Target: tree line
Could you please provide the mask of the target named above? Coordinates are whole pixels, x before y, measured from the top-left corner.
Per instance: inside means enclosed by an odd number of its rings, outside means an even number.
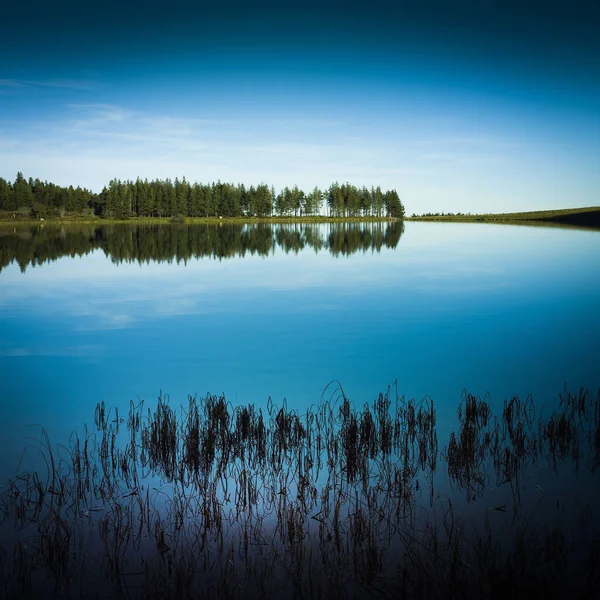
[[[269,223],[214,225],[190,225],[172,226],[149,224],[115,224],[89,225],[73,224],[68,226],[40,225],[25,227],[0,228],[0,272],[15,260],[23,273],[28,266],[40,265],[65,256],[83,256],[99,248],[114,262],[137,262],[141,264],[152,262],[186,261],[192,259],[224,259],[249,255],[269,256],[277,250],[295,254],[309,248],[316,252],[327,251],[334,256],[347,256],[356,252],[380,252],[382,248],[395,249],[404,231],[403,220],[390,223],[333,223],[326,225],[304,223],[273,225]]]
[[[20,171],[13,182],[0,178],[0,211],[8,211],[20,216],[46,216],[57,214],[62,217],[66,212],[122,219],[132,217],[229,217],[308,216],[326,214],[335,217],[404,217],[404,207],[395,189],[384,191],[379,187],[360,187],[347,183],[333,183],[325,191],[316,187],[308,193],[295,186],[284,188],[277,193],[274,187],[263,184],[247,187],[242,184],[215,182],[209,184],[191,183],[185,179],[143,180],[139,178],[135,181],[114,179],[98,194],[81,187],[63,187],[37,179],[26,179]]]

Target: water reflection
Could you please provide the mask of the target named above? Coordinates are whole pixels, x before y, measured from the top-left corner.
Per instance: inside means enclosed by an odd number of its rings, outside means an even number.
[[[15,260],[23,272],[30,266],[38,265],[66,256],[83,256],[99,248],[114,262],[135,262],[142,263],[170,261],[185,262],[199,258],[222,259],[252,255],[267,256],[279,249],[286,253],[298,253],[306,248],[330,252],[333,256],[348,255],[358,252],[379,252],[384,248],[394,249],[397,245],[405,229],[402,222],[386,223],[347,223],[317,224],[197,225],[100,225],[58,227],[48,226],[0,228],[0,271]]]
[[[465,392],[458,413],[461,426],[440,455],[434,403],[430,398],[407,400],[391,387],[374,401],[357,407],[335,383],[304,414],[269,401],[265,411],[251,405],[233,407],[224,396],[190,397],[187,406],[177,409],[161,397],[153,411],[131,401],[127,415],[98,403],[94,416],[95,432],[73,433],[68,442],[54,449],[44,429],[33,451],[44,457],[45,469],[20,472],[0,495],[0,532],[8,537],[4,554],[14,558],[8,570],[0,560],[0,574],[16,597],[35,597],[42,589],[62,590],[58,597],[93,597],[99,590],[132,598],[201,597],[243,598],[248,597],[411,598],[554,597],[596,597],[600,582],[597,571],[598,505],[580,480],[577,486],[588,506],[568,524],[555,497],[539,486],[528,490],[525,475],[538,480],[546,460],[556,475],[586,466],[594,474],[600,453],[600,393],[562,394],[559,409],[536,418],[532,399],[512,398],[496,418],[488,402]],[[467,493],[466,502],[482,498],[490,471],[503,501],[479,502],[464,520],[458,514],[459,495]],[[536,498],[545,518],[533,519],[521,494]],[[444,494],[437,485],[445,470],[456,493]]]

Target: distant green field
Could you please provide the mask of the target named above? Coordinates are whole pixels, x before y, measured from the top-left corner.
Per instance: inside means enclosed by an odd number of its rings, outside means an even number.
[[[404,219],[411,221],[471,222],[489,222],[547,224],[552,223],[588,227],[600,228],[600,207],[583,207],[566,209],[508,213],[468,215],[440,215],[416,216]]]

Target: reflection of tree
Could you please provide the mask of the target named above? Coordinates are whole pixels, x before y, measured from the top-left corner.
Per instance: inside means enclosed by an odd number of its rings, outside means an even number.
[[[395,248],[403,232],[403,222],[388,223],[346,223],[323,225],[306,224],[208,225],[118,225],[55,227],[21,227],[0,231],[0,269],[15,261],[20,265],[21,270],[66,256],[83,256],[99,248],[114,262],[188,261],[193,258],[224,259],[248,254],[266,256],[278,248],[287,253],[297,253],[308,247],[317,252],[327,249],[335,256],[351,254],[358,251],[380,251],[382,247]]]
[[[329,237],[329,248],[332,254],[337,255],[341,254],[348,255],[360,250],[364,252],[369,250],[379,252],[384,244],[388,248],[395,248],[404,230],[404,226],[402,222],[393,222],[389,224],[381,223],[374,223],[369,227],[365,227],[361,224],[351,223],[343,223],[332,228]]]
[[[306,236],[304,235],[303,228],[296,226],[289,227],[280,227],[276,229],[275,236],[276,244],[287,253],[292,252],[297,253],[305,247],[306,243]]]
[[[395,221],[388,226],[385,230],[384,241],[385,246],[391,249],[395,248],[398,244],[401,237],[404,232],[404,225],[403,221]]]

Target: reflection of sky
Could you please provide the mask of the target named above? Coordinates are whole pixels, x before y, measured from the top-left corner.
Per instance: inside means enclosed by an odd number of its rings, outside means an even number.
[[[2,437],[30,422],[49,424],[55,432],[91,423],[96,402],[124,405],[137,396],[152,402],[162,388],[179,404],[191,393],[224,392],[233,403],[288,399],[289,406],[300,408],[317,400],[327,383],[338,378],[349,397],[359,403],[370,400],[397,378],[399,392],[419,398],[429,393],[438,404],[441,423],[453,416],[463,388],[482,396],[487,390],[498,403],[514,394],[554,399],[565,383],[574,388],[597,385],[597,365],[600,360],[600,268],[597,262],[600,238],[595,232],[519,227],[409,223],[396,249],[337,258],[308,249],[297,255],[276,251],[274,256],[192,261],[182,264],[114,264],[99,251],[84,258],[66,258],[21,272],[15,264],[0,273],[0,392],[5,409]]]
[[[64,259],[35,268],[30,267],[24,276],[14,264],[3,272],[0,305],[7,311],[32,311],[57,318],[69,314],[70,326],[76,329],[118,329],[167,316],[228,313],[269,313],[274,310],[292,312],[340,309],[340,297],[347,306],[350,298],[378,295],[381,291],[395,294],[401,287],[401,297],[392,302],[409,306],[427,301],[433,313],[449,311],[458,301],[476,305],[469,295],[501,297],[514,302],[516,294],[540,296],[540,286],[554,284],[551,272],[561,268],[566,287],[575,284],[584,287],[594,272],[583,267],[571,268],[580,245],[583,256],[576,259],[588,262],[587,245],[595,241],[597,234],[532,228],[517,230],[506,227],[462,225],[427,224],[424,236],[419,225],[411,224],[397,250],[382,249],[380,253],[358,252],[349,257],[332,257],[327,251],[315,252],[308,248],[298,256],[284,253],[279,247],[269,258],[250,255],[231,259],[145,264],[122,262],[115,265],[100,250],[82,258]],[[534,274],[538,279],[535,286],[526,285]],[[445,296],[445,303],[435,302],[438,295]],[[379,300],[384,306],[388,301],[385,295]],[[553,290],[552,295],[561,294],[561,288]],[[579,246],[571,239],[576,235]]]

